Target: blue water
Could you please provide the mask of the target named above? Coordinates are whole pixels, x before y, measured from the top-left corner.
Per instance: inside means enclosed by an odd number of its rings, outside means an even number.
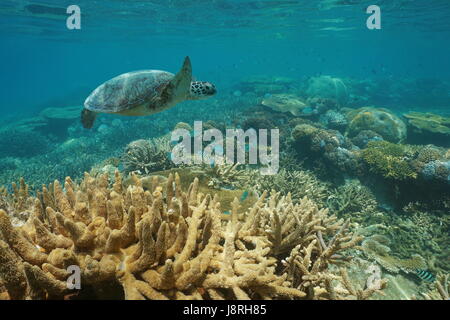
[[[364,288],[368,274],[363,261],[381,265],[384,274],[395,276],[396,285],[391,287],[387,299],[421,298],[431,287],[425,282],[437,279],[450,271],[448,244],[450,191],[450,0],[444,0],[46,0],[0,0],[0,210],[24,223],[37,207],[34,197],[42,198],[44,207],[50,205],[42,188],[44,183],[51,192],[59,187],[54,181],[59,180],[68,194],[71,176],[78,202],[85,201],[83,192],[94,187],[91,182],[81,183],[85,172],[93,176],[108,175],[112,181],[117,170],[123,175],[124,187],[136,182],[127,175],[133,173],[144,178],[143,187],[150,191],[147,178],[156,175],[161,182],[176,170],[183,183],[195,176],[199,178],[201,192],[218,195],[223,214],[237,216],[227,202],[237,195],[243,210],[265,191],[274,190],[296,202],[307,197],[320,208],[351,222],[350,227],[369,239],[357,259],[348,259],[353,265],[351,272],[363,274],[355,288]],[[83,128],[80,119],[84,101],[96,87],[115,76],[136,70],[155,69],[177,73],[187,55],[191,58],[194,79],[214,83],[217,95],[200,101],[183,101],[172,108],[146,117],[129,117],[99,114],[91,130]],[[279,133],[279,168],[269,171],[280,176],[262,176],[257,171],[278,161],[252,163],[224,169],[215,158],[204,158],[204,163],[174,165],[174,147],[180,141],[171,141],[168,134],[181,127],[195,147],[190,152],[199,158],[205,149],[204,130],[213,128],[223,134],[227,128],[268,129],[271,138],[268,146],[243,140],[244,153],[258,150],[259,161],[263,151],[278,152],[273,142]],[[321,224],[333,223],[313,249],[312,264],[325,247],[322,242],[335,243],[334,247],[345,247],[341,240],[350,238],[342,230],[343,239],[333,235],[334,220],[324,218]],[[266,210],[276,230],[280,221],[291,228],[291,205],[285,211],[278,206]],[[76,4],[81,10],[81,30],[68,30],[66,7]],[[381,30],[369,30],[366,25],[370,4],[381,7]],[[275,272],[298,273],[293,268],[280,265],[288,260],[289,250],[275,257],[280,261]],[[307,204],[298,210],[304,222],[317,211]],[[202,247],[209,232],[209,220],[200,223]],[[117,208],[115,192],[106,191],[102,180],[100,189]],[[22,177],[26,183],[30,198],[14,186]],[[426,262],[411,269],[410,258],[420,255]],[[67,204],[55,194],[55,211]],[[259,212],[255,217],[262,226],[269,221]],[[231,149],[226,144],[213,147],[216,153]],[[167,229],[173,228],[172,214],[168,214]],[[0,299],[4,296],[3,279],[0,279]],[[329,287],[314,279],[313,286]],[[105,251],[96,249],[94,260]],[[311,239],[316,231],[309,231],[305,238]],[[293,240],[283,233],[283,243]],[[238,219],[247,218],[242,210]],[[27,238],[35,240],[36,231]]]
[[[230,87],[242,77],[255,74],[272,74],[281,76],[304,77],[319,74],[328,74],[344,77],[433,78],[443,80],[450,80],[450,3],[445,0],[410,1],[402,0],[370,1],[331,0],[319,1],[294,1],[203,0],[193,1],[178,0],[140,1],[29,1],[3,0],[0,6],[0,33],[1,37],[0,64],[0,115],[34,114],[47,106],[81,105],[91,90],[101,83],[118,74],[139,69],[159,69],[176,72],[184,56],[189,55],[192,59],[194,74],[197,79],[213,81],[220,89]],[[366,7],[371,4],[378,4],[382,10],[382,30],[368,30],[366,26]],[[81,30],[67,30],[65,8],[76,3],[82,12]]]

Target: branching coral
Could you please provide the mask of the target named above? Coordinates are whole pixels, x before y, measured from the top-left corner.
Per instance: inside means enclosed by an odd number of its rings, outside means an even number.
[[[435,282],[435,286],[434,290],[431,290],[427,293],[423,294],[426,300],[447,300],[447,302],[450,298],[449,283],[449,276],[448,274],[444,275],[440,274],[437,278]]]
[[[252,185],[256,188],[257,191],[261,192],[265,190],[274,190],[284,195],[291,193],[292,200],[296,203],[306,196],[317,204],[322,205],[329,195],[329,189],[327,184],[317,179],[315,175],[309,171],[303,171],[297,170],[289,171],[282,168],[276,175],[268,176],[264,176],[257,173],[252,181]]]
[[[370,189],[360,184],[358,180],[351,180],[353,181],[348,181],[343,185],[334,190],[334,192],[327,198],[326,205],[335,215],[348,217],[352,216],[353,220],[360,222],[369,215],[370,215],[376,212],[377,202],[373,194]]]
[[[137,299],[244,299],[289,298],[320,298],[338,298],[342,296],[327,292],[334,287],[326,280],[334,277],[327,269],[329,264],[342,259],[341,252],[355,246],[361,239],[348,231],[348,224],[328,215],[326,209],[319,210],[311,200],[304,199],[298,204],[293,204],[290,196],[282,197],[274,192],[268,199],[265,192],[252,208],[239,216],[239,200],[234,200],[230,219],[222,222],[219,199],[199,192],[199,181],[195,179],[186,192],[181,191],[180,176],[171,174],[167,180],[165,192],[155,178],[150,190],[144,191],[138,178],[133,176],[134,184],[125,189],[120,175],[117,171],[111,187],[106,175],[94,178],[87,174],[79,185],[67,178],[63,186],[57,181],[49,188],[44,186],[38,198],[33,199],[33,215],[23,227],[13,227],[6,211],[0,210],[0,278],[11,299],[59,299],[73,293],[66,284],[72,267],[79,267],[81,274],[81,290],[74,292],[83,298],[105,298],[106,292],[116,298]],[[303,269],[281,270],[280,258],[303,259]],[[304,292],[305,288],[315,288],[312,292]]]
[[[146,140],[137,140],[128,144],[122,157],[124,168],[126,173],[135,172],[141,174],[147,174],[151,172],[168,169],[174,166],[174,165],[170,158],[171,149],[169,136],[163,136],[163,137]]]
[[[205,176],[208,180],[208,186],[214,188],[219,189],[223,188],[228,189],[239,189],[244,188],[250,179],[254,174],[253,170],[246,170],[241,168],[244,166],[238,163],[233,164],[221,163],[216,163],[212,162],[211,164],[194,165],[191,170],[198,175]]]
[[[416,254],[412,255],[412,257],[408,259],[401,259],[391,254],[391,250],[388,246],[390,242],[388,238],[379,235],[375,235],[369,238],[368,238],[363,241],[362,246],[363,250],[368,257],[374,260],[378,263],[384,268],[390,272],[394,273],[398,273],[400,270],[406,272],[414,272],[418,269],[427,269],[427,265],[424,259],[420,255]]]
[[[21,179],[19,185],[12,183],[12,189],[13,193],[9,194],[7,189],[4,187],[0,187],[0,209],[2,209],[9,213],[12,219],[13,225],[20,225],[25,223],[29,217],[31,213],[29,209],[32,202],[33,201],[29,193],[28,186],[23,179]]]
[[[418,175],[408,161],[407,156],[407,151],[404,146],[384,141],[372,141],[368,143],[368,147],[361,152],[362,159],[367,163],[370,171],[380,174],[386,178],[396,180],[416,179]]]

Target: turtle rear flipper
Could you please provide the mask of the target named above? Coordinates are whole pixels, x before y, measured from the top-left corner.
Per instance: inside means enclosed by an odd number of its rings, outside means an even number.
[[[191,83],[192,79],[192,68],[190,58],[187,56],[184,61],[183,65],[181,69],[170,82],[167,86],[164,91],[163,96],[169,97],[175,101],[180,100],[185,100],[189,97]]]
[[[84,108],[82,111],[81,116],[81,120],[83,127],[87,129],[91,129],[93,127],[96,117],[96,113]]]

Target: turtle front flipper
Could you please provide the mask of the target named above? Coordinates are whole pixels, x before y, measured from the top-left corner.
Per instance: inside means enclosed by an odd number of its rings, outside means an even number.
[[[96,113],[85,108],[84,108],[81,113],[81,120],[83,127],[87,129],[91,129],[93,127],[96,117],[97,114]]]
[[[190,89],[192,78],[192,68],[190,58],[187,56],[184,61],[183,65],[181,69],[170,82],[166,87],[162,96],[168,97],[172,102],[177,102],[185,100],[189,97],[190,93]]]

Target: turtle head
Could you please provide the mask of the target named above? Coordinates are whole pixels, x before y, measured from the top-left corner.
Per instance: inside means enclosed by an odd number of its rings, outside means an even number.
[[[189,99],[194,100],[206,99],[207,98],[212,96],[216,94],[216,89],[215,85],[209,82],[199,81],[192,81],[190,87],[190,94]]]

